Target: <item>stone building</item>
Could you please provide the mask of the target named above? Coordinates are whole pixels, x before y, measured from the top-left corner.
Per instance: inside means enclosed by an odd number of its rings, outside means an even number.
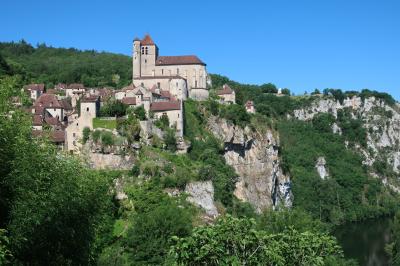
[[[82,146],[81,142],[83,130],[86,126],[91,130],[93,130],[93,118],[97,117],[100,105],[99,98],[98,96],[92,96],[82,98],[80,102],[80,116],[74,115],[68,126],[65,131],[66,139],[65,144],[68,152],[78,152]]]
[[[183,121],[182,102],[178,100],[176,101],[167,101],[155,102],[151,103],[150,107],[150,111],[154,113],[154,118],[159,119],[164,115],[167,115],[170,125],[176,128],[176,132],[177,136],[182,137],[183,135]]]
[[[206,64],[200,60],[197,56],[193,55],[175,56],[159,56],[159,49],[150,36],[148,34],[141,40],[137,38],[133,41],[133,84],[136,86],[142,85],[151,89],[155,84],[159,89],[171,91],[177,99],[183,100],[189,97],[195,99],[204,100],[208,98],[208,91],[207,87],[208,75],[206,69]]]
[[[45,85],[43,84],[28,84],[30,85],[26,85],[24,88],[29,94],[29,95],[32,100],[36,100],[44,93],[45,89]]]
[[[216,93],[219,98],[220,98],[220,102],[223,103],[235,104],[236,102],[235,91],[230,88],[227,84],[224,84],[221,90],[218,90]]]

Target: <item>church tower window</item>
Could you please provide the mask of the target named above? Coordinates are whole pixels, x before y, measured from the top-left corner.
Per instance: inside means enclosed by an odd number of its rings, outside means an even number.
[[[145,53],[147,56],[148,52],[148,47],[145,47]]]
[[[141,49],[142,56],[144,54],[145,50],[145,48],[143,46]]]

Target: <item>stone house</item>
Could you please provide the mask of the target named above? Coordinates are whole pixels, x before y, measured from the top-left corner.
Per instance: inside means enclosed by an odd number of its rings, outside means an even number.
[[[182,101],[177,100],[175,101],[166,101],[154,102],[150,104],[150,111],[154,114],[154,118],[156,119],[160,119],[163,115],[167,115],[169,120],[170,126],[176,127],[177,135],[180,137],[184,136],[183,135],[183,114]]]
[[[65,143],[67,151],[72,152],[78,152],[82,146],[81,140],[82,138],[83,128],[87,127],[93,131],[93,118],[97,117],[100,105],[99,97],[94,95],[82,98],[80,104],[80,116],[73,114],[70,121],[68,126],[65,131],[66,131],[66,141]]]
[[[227,103],[232,104],[236,103],[235,91],[230,88],[229,85],[225,84],[224,84],[221,90],[218,90],[216,93],[219,98],[221,103]]]
[[[25,91],[27,91],[28,92],[31,99],[36,100],[44,93],[45,89],[45,85],[43,84],[29,84],[24,87]]]
[[[69,84],[67,88],[65,89],[66,93],[66,97],[73,97],[74,94],[81,94],[85,92],[86,90],[84,85],[79,83],[72,83],[74,84]]]

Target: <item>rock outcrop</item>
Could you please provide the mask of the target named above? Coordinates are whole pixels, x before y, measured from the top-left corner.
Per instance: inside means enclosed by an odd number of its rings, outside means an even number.
[[[326,161],[324,157],[319,157],[317,160],[316,166],[315,167],[321,179],[326,179],[329,175],[328,170],[326,168]]]
[[[189,196],[188,196],[187,200],[197,206],[201,208],[205,211],[206,215],[213,219],[218,216],[218,212],[216,207],[214,203],[214,189],[213,185],[211,181],[205,181],[203,182],[193,182],[186,184],[185,191]]]
[[[369,97],[364,99],[358,96],[344,99],[343,103],[327,97],[315,100],[309,107],[296,110],[292,113],[294,118],[305,121],[310,120],[316,115],[320,113],[331,113],[336,118],[339,110],[348,109],[351,113],[353,119],[358,119],[362,120],[363,126],[366,130],[367,134],[367,147],[362,147],[359,145],[355,145],[356,150],[362,155],[364,159],[363,163],[367,166],[372,166],[377,160],[386,162],[396,174],[400,174],[399,168],[400,164],[400,108],[399,104],[389,105],[384,100],[373,97]],[[342,134],[340,127],[335,123],[332,128],[334,133]],[[383,182],[387,177],[381,177]]]
[[[292,203],[291,185],[289,176],[285,175],[282,170],[278,154],[279,144],[279,139],[276,133],[271,130],[266,130],[262,132],[255,131],[247,127],[244,129],[229,123],[224,119],[213,117],[208,120],[208,128],[214,135],[224,143],[225,149],[224,155],[226,162],[234,168],[239,177],[234,194],[238,198],[251,204],[258,213],[269,207],[275,207],[280,205],[284,205],[290,207]]]

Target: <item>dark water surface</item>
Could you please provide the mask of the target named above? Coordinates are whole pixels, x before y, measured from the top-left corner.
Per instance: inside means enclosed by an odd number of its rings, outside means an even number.
[[[390,243],[390,217],[383,217],[358,223],[349,223],[338,227],[335,231],[335,235],[343,248],[344,252],[346,258],[352,258],[357,260],[361,266],[378,265],[389,265],[388,257],[384,250],[386,244]]]

